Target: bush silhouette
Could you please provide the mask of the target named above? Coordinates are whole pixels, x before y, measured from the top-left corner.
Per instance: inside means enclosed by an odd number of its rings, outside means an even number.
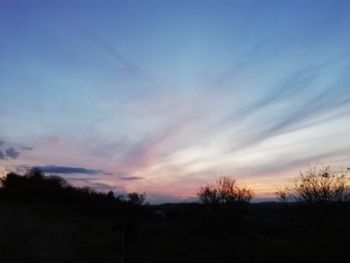
[[[223,176],[218,178],[214,184],[209,184],[200,188],[198,195],[200,202],[207,206],[209,215],[214,216],[214,218],[219,219],[218,224],[227,223],[231,223],[240,219],[240,215],[247,211],[248,205],[253,196],[253,190],[247,187],[243,187],[236,184],[236,181],[233,177]]]
[[[136,192],[132,192],[127,195],[127,199],[130,204],[138,206],[143,205],[146,199],[146,197],[145,193],[141,194]]]
[[[308,169],[305,173],[300,173],[300,176],[295,185],[294,189],[296,193],[296,198],[300,201],[304,202],[308,204],[322,204],[326,203],[344,201],[346,196],[345,189],[346,177],[344,173],[338,173],[334,171],[329,167],[318,169],[316,167]]]
[[[208,205],[217,204],[225,204],[229,205],[249,203],[252,198],[254,194],[253,190],[247,187],[238,186],[235,179],[231,177],[226,176],[222,176],[215,181],[217,182],[213,185],[209,184],[200,188],[198,195],[200,200],[204,204],[210,204]]]
[[[320,168],[316,166],[300,173],[299,177],[295,181],[294,186],[285,188],[284,190],[278,190],[275,194],[279,201],[286,203],[290,201],[294,201],[308,205],[324,205],[336,202],[342,202],[348,200],[349,193],[349,189],[346,185],[346,174],[343,172],[339,173],[333,170],[329,166]]]
[[[216,205],[220,203],[221,199],[219,192],[219,191],[215,185],[208,185],[201,187],[199,192],[198,194],[200,202],[206,205]]]

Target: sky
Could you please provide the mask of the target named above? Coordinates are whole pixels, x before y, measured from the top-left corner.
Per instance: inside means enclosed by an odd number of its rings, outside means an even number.
[[[166,0],[162,1],[5,1],[0,1],[0,171],[3,176],[9,171],[23,172],[30,167],[39,167],[48,174],[59,174],[75,185],[92,187],[100,191],[131,192],[146,192],[149,202],[185,201],[194,200],[200,186],[214,181],[219,176],[234,176],[239,183],[251,186],[255,191],[257,200],[272,197],[275,190],[288,183],[310,165],[330,165],[339,171],[350,166],[350,1],[183,1]]]

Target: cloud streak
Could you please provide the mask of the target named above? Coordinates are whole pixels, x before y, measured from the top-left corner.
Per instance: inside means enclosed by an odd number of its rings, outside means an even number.
[[[85,27],[75,22],[74,23],[72,19],[69,19],[65,21],[69,27],[79,34],[81,36],[84,38],[89,40],[90,42],[98,47],[102,48],[106,53],[110,55],[125,69],[132,72],[136,72],[137,71],[137,67],[131,63],[128,59],[119,52],[118,52],[114,46],[92,31],[92,30],[85,26]]]
[[[129,181],[142,180],[143,178],[144,177],[135,176],[131,176],[129,177],[120,177],[118,178],[125,181]]]
[[[47,165],[45,166],[36,166],[36,168],[38,168],[45,173],[65,174],[80,174],[93,175],[100,174],[103,172],[100,170],[91,169],[80,167],[61,166]]]
[[[12,159],[17,159],[18,155],[19,157],[20,152],[17,151],[12,147],[8,148],[5,151],[5,156]]]
[[[19,157],[20,153],[20,152],[13,147],[8,147],[3,149],[1,148],[4,144],[5,146],[5,141],[0,141],[0,160],[8,160],[10,159],[15,160]]]

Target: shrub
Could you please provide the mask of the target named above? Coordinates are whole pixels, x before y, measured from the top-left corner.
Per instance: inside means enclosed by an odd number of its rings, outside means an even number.
[[[144,204],[144,203],[146,199],[146,194],[144,193],[142,194],[135,192],[131,193],[130,192],[127,196],[128,202],[133,205],[139,206],[143,204]]]
[[[278,200],[284,203],[288,202],[291,200],[310,205],[325,204],[336,202],[342,202],[347,200],[349,195],[349,189],[346,185],[346,174],[343,172],[337,172],[333,170],[329,166],[320,168],[316,166],[300,173],[299,178],[296,179],[294,185],[289,188],[287,187],[283,190],[278,190],[275,194]]]
[[[220,201],[220,195],[218,191],[214,185],[207,185],[202,187],[201,187],[199,192],[198,195],[201,203],[208,205],[218,204]]]
[[[296,181],[294,189],[296,193],[296,199],[305,203],[310,204],[324,203],[344,201],[345,197],[345,191],[346,177],[344,173],[338,173],[334,171],[329,167],[318,169],[316,167],[308,169],[305,173],[300,173],[300,178]]]
[[[280,189],[278,190],[274,193],[276,197],[279,202],[285,204],[285,205],[289,203],[292,200],[293,196],[291,194],[290,189],[286,187],[285,189]]]
[[[225,176],[221,176],[223,177],[219,177],[214,185],[208,185],[201,187],[198,194],[200,201],[204,204],[210,205],[217,204],[226,204],[228,205],[240,203],[249,203],[253,196],[254,195],[253,190],[247,187],[238,186],[235,179],[231,177]]]

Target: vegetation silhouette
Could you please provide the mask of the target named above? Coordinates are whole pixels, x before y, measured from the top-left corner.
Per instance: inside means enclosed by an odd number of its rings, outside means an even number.
[[[217,178],[215,184],[208,184],[200,188],[198,195],[200,202],[206,206],[210,220],[209,223],[218,225],[218,227],[223,227],[231,231],[237,232],[238,228],[236,228],[237,224],[241,224],[239,230],[243,230],[241,216],[248,212],[248,204],[255,194],[251,188],[238,185],[233,177],[226,176],[222,176]]]
[[[215,184],[209,184],[200,188],[198,195],[200,200],[203,204],[210,205],[225,204],[230,206],[239,205],[245,204],[250,202],[254,195],[253,190],[247,187],[237,186],[235,178],[227,176],[222,176],[217,179]]]
[[[310,206],[324,206],[328,204],[348,201],[350,195],[349,190],[346,186],[346,179],[347,181],[346,173],[342,172],[339,173],[333,170],[328,166],[320,168],[316,166],[300,173],[299,177],[295,181],[294,186],[279,190],[275,193],[278,199],[279,200],[284,203],[292,201],[298,202]]]
[[[15,200],[25,202],[36,202],[59,203],[71,206],[76,206],[81,210],[86,212],[93,213],[120,212],[120,216],[124,222],[131,221],[135,222],[135,218],[139,219],[145,215],[145,207],[142,206],[146,198],[146,194],[132,193],[128,194],[126,199],[121,195],[115,195],[111,190],[108,193],[98,192],[91,188],[87,187],[75,187],[70,184],[62,177],[54,175],[50,175],[46,176],[39,168],[32,168],[23,175],[11,173],[0,179],[1,184],[0,195],[3,199]]]
[[[1,189],[1,194],[6,198],[11,198],[26,201],[44,201],[67,202],[89,202],[108,201],[112,199],[110,194],[99,193],[88,187],[78,188],[71,185],[61,177],[53,175],[45,176],[43,172],[37,168],[33,168],[24,175],[22,176],[15,173],[10,173],[1,179],[2,188]]]
[[[133,205],[139,206],[144,204],[146,199],[146,194],[144,193],[141,194],[136,192],[132,192],[127,195],[128,202]]]
[[[299,176],[294,180],[294,184],[276,192],[275,194],[277,198],[285,206],[285,214],[290,220],[294,220],[303,232],[316,237],[320,240],[323,240],[325,244],[329,243],[333,238],[339,238],[347,227],[346,221],[350,219],[349,216],[350,214],[349,189],[346,184],[347,182],[347,175],[344,171],[338,172],[327,166],[323,167],[316,166],[307,168],[304,172],[300,172]]]
[[[219,177],[214,183],[201,186],[198,193],[200,203],[185,203],[152,205],[146,204],[146,193],[130,193],[126,195],[117,195],[112,192],[102,193],[86,187],[80,188],[71,185],[61,177],[52,175],[48,176],[35,167],[23,175],[10,173],[1,179],[0,198],[0,223],[1,227],[0,246],[0,254],[1,262],[9,263],[26,262],[44,263],[49,262],[131,262],[177,262],[219,262],[334,262],[347,260],[350,247],[350,205],[346,173],[338,173],[329,167],[321,168],[315,167],[300,174],[293,185],[276,192],[280,202],[257,203],[251,202],[254,193],[251,188],[239,185],[233,177]]]

